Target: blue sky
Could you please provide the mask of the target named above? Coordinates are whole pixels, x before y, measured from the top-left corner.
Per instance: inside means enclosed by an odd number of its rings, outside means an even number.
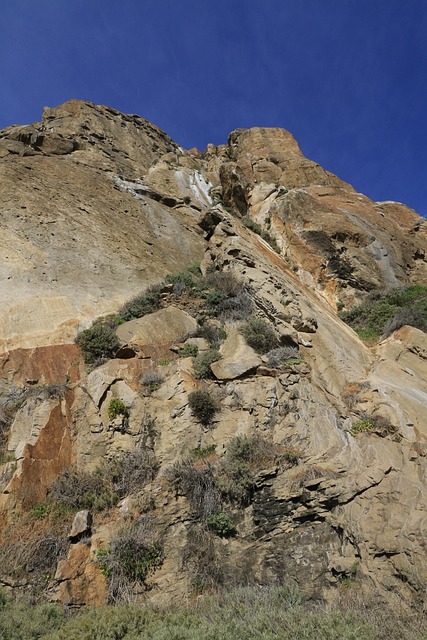
[[[306,156],[322,164],[374,200],[400,200],[427,216],[427,0],[15,0],[3,3],[0,30],[0,127],[39,120],[43,106],[55,106],[71,98],[80,98],[142,116],[158,125],[183,147],[204,149],[208,143],[224,143],[230,131],[238,127],[277,126],[291,130]]]

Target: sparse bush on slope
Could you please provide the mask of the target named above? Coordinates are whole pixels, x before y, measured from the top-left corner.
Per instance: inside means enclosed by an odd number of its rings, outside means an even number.
[[[100,364],[113,357],[119,348],[120,344],[115,332],[115,327],[113,323],[109,322],[96,322],[89,328],[79,333],[76,338],[76,342],[82,350],[85,363],[91,365],[95,365]]]
[[[258,352],[264,354],[278,346],[278,339],[272,325],[263,319],[253,315],[240,327],[240,331],[249,346],[250,346]]]
[[[427,287],[420,285],[412,285],[408,287],[391,290],[382,294],[375,294],[369,297],[364,303],[341,314],[340,317],[356,331],[362,339],[376,340],[382,336],[386,337],[406,323],[423,331],[427,331]]]

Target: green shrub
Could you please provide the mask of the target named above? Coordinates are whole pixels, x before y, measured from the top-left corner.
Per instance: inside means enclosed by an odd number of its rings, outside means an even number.
[[[254,305],[252,299],[244,290],[235,297],[225,298],[217,308],[216,313],[221,321],[232,321],[245,320],[252,315]]]
[[[51,505],[44,503],[38,503],[32,507],[29,514],[31,519],[38,520],[42,520],[48,517],[51,511]]]
[[[63,608],[59,606],[51,604],[43,604],[36,606],[24,601],[15,601],[10,598],[5,598],[0,606],[0,636],[2,640],[36,640],[45,638],[48,633],[56,634],[66,624],[67,618],[66,614]]]
[[[182,349],[180,349],[179,355],[184,358],[189,357],[196,357],[198,354],[198,350],[199,352],[198,346],[190,343],[186,343]]]
[[[371,295],[367,300],[360,305],[340,314],[340,317],[354,329],[362,339],[375,340],[383,335],[388,336],[395,330],[406,324],[416,327],[423,331],[427,331],[427,287],[420,285],[412,285],[405,288],[399,288],[380,294]]]
[[[225,298],[235,297],[241,293],[243,289],[243,283],[229,271],[224,272],[220,271],[214,271],[207,274],[205,280],[208,286],[212,288],[214,292],[221,293]]]
[[[291,367],[295,365],[298,365],[303,363],[303,359],[301,358],[290,358],[285,361],[284,362],[284,367]]]
[[[128,409],[122,400],[113,398],[110,402],[108,409],[108,415],[110,420],[113,420],[121,415],[124,419],[128,419],[130,414]]]
[[[363,598],[358,590],[346,590],[344,602],[323,607],[304,602],[296,589],[284,586],[246,586],[229,591],[217,588],[222,584],[221,568],[225,565],[222,557],[215,557],[215,546],[209,533],[193,528],[189,535],[191,545],[186,556],[185,568],[192,571],[194,585],[210,590],[211,595],[198,599],[196,608],[191,600],[188,606],[164,607],[147,605],[141,606],[107,606],[83,609],[71,616],[60,607],[53,605],[31,606],[27,603],[14,602],[10,599],[0,606],[0,637],[5,640],[150,640],[211,640],[215,638],[239,640],[377,640],[384,638],[391,640],[425,640],[427,629],[426,616],[421,607],[405,612],[372,599]]]
[[[192,414],[199,422],[205,426],[210,425],[214,416],[219,410],[218,404],[208,391],[200,390],[189,393],[189,404]]]
[[[254,473],[248,464],[243,461],[227,456],[219,467],[218,472],[217,482],[219,490],[224,500],[243,506],[247,506],[250,504],[255,484],[254,481]]]
[[[353,424],[350,430],[350,433],[354,436],[362,432],[369,432],[373,430],[375,425],[373,420],[369,419],[362,419],[364,420],[360,420]]]
[[[240,328],[240,332],[244,337],[248,345],[254,349],[259,353],[266,353],[278,346],[278,339],[272,326],[270,323],[253,315]]]
[[[121,573],[128,579],[134,581],[144,581],[156,568],[162,564],[163,558],[163,554],[160,547],[146,542],[144,530],[137,524],[133,524],[125,529],[121,530],[117,536],[111,542],[108,554],[103,557],[102,564],[108,567],[111,578],[116,570]]]
[[[193,367],[194,377],[198,379],[214,378],[210,365],[217,361],[221,359],[221,355],[219,351],[213,348],[205,352],[200,352],[197,356],[193,358]]]
[[[108,579],[109,587],[109,601],[114,602],[127,601],[132,595],[135,587],[139,584],[144,584],[147,577],[157,569],[163,562],[164,557],[162,548],[154,534],[153,519],[146,517],[130,524],[122,529],[118,533],[111,541],[109,547],[98,550],[97,557],[97,562],[104,576]]]
[[[116,504],[119,498],[118,494],[114,489],[113,483],[108,479],[99,471],[92,473],[80,471],[75,468],[71,468],[61,473],[51,486],[49,492],[49,500],[55,504],[61,504],[75,511],[85,509],[98,511],[110,508]]]
[[[192,456],[196,458],[202,459],[210,456],[215,453],[216,447],[215,443],[211,445],[208,445],[205,447],[196,448],[191,451]]]
[[[206,296],[207,312],[209,316],[217,316],[224,320],[233,320],[246,319],[252,312],[253,308],[253,304],[252,300],[245,291],[243,283],[239,280],[230,272],[218,272],[216,271],[207,275],[205,281],[210,288],[209,292]]]
[[[202,276],[201,275],[200,263],[195,263],[193,264],[192,264],[187,267],[187,271],[194,275],[198,277]]]
[[[174,296],[178,297],[185,293],[192,293],[194,287],[194,283],[193,276],[188,272],[183,272],[176,274],[171,274],[165,277],[165,282],[168,284],[173,284],[172,291]]]
[[[368,416],[366,414],[362,414],[362,419],[353,424],[349,432],[354,436],[362,432],[368,432],[375,433],[380,436],[384,437],[397,434],[398,427],[392,424],[389,419],[380,415]]]
[[[107,322],[96,322],[89,328],[79,333],[76,338],[76,342],[82,351],[85,363],[90,365],[99,364],[113,357],[119,348],[120,344],[115,332],[115,327]]]
[[[165,279],[165,282],[169,284],[183,283],[187,287],[192,287],[194,283],[191,273],[186,272],[182,272],[177,274],[168,274]]]
[[[236,529],[232,521],[228,515],[224,511],[219,513],[210,515],[206,519],[206,523],[209,529],[216,533],[218,535],[222,537],[228,537],[232,536],[236,534]]]
[[[159,291],[148,291],[138,295],[123,305],[119,310],[118,315],[122,320],[127,321],[142,317],[155,311],[159,308],[161,297]]]

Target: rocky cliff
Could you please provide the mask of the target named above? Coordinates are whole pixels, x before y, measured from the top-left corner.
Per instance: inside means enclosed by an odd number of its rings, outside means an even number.
[[[407,605],[424,601],[427,575],[425,526],[427,339],[423,330],[404,325],[375,341],[364,342],[336,313],[392,290],[427,285],[426,221],[401,203],[372,201],[304,156],[290,133],[280,129],[239,129],[230,134],[228,144],[186,151],[145,119],[75,99],[43,113],[41,122],[0,131],[0,207],[4,242],[0,258],[2,278],[0,316],[0,426],[4,452],[0,472],[2,491],[1,583],[11,589],[32,590],[36,583],[45,596],[75,607],[123,597],[168,602],[220,586],[295,583],[308,598],[331,600],[342,588],[353,586],[386,602],[397,598]],[[101,316],[109,316],[98,324],[116,341],[109,357],[93,358],[74,339]],[[133,569],[127,566],[124,549],[131,552]]]

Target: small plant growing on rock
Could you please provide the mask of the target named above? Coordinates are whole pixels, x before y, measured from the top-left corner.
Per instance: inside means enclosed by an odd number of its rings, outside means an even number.
[[[360,433],[365,432],[372,432],[375,425],[373,419],[364,419],[360,420],[353,424],[350,430],[351,435],[356,436]]]
[[[191,344],[192,343],[188,343],[184,345],[184,346],[179,352],[180,357],[186,358],[187,357],[196,357],[198,354],[198,350],[199,352],[197,345]]]
[[[48,517],[51,511],[52,506],[45,502],[41,502],[43,503],[38,503],[34,505],[31,509],[29,513],[30,518],[34,520],[42,520]]]
[[[226,500],[246,506],[250,503],[255,484],[256,473],[265,466],[276,465],[280,467],[289,468],[299,463],[300,454],[296,451],[279,445],[258,436],[237,436],[230,441],[227,448],[227,452],[218,467],[217,482],[222,495]]]
[[[198,594],[208,591],[216,590],[222,585],[224,580],[223,569],[224,563],[222,558],[218,554],[212,533],[204,526],[200,524],[195,524],[190,528],[186,546],[185,546],[182,559],[183,565],[189,572],[192,577],[192,583],[193,591]]]
[[[110,420],[113,420],[120,416],[121,416],[125,419],[129,419],[129,410],[121,399],[113,398],[110,402],[108,409],[108,415]]]
[[[393,289],[386,292],[371,294],[363,303],[340,314],[340,317],[356,331],[362,339],[371,340],[376,340],[383,336],[388,336],[395,330],[406,324],[413,326],[423,331],[427,331],[427,287],[420,285],[410,285],[409,287]]]
[[[256,350],[259,353],[266,353],[278,346],[278,339],[272,325],[266,321],[258,317],[253,315],[241,326],[240,331],[249,346]]]
[[[166,276],[165,281],[168,284],[173,284],[172,292],[175,297],[178,297],[187,292],[191,292],[194,286],[194,282],[191,273],[187,272],[183,272],[176,274],[171,274]]]
[[[115,490],[112,482],[100,472],[90,473],[82,471],[72,468],[65,471],[59,476],[52,485],[49,492],[49,501],[57,505],[62,505],[67,508],[75,510],[84,509],[92,509],[96,511],[107,509],[115,505],[119,498],[118,494]]]
[[[89,509],[100,511],[110,508],[116,504],[118,500],[141,489],[156,476],[158,469],[158,464],[153,453],[145,448],[139,448],[124,454],[121,458],[104,460],[100,467],[93,472],[88,472],[72,468],[66,470],[55,480],[50,489],[48,505],[62,505],[72,510]],[[37,514],[43,513],[44,507],[40,506],[37,510]]]
[[[245,292],[243,283],[239,280],[230,272],[219,272],[215,271],[206,276],[206,282],[210,290],[206,297],[207,311],[209,315],[219,317],[224,320],[242,320],[247,318],[252,313],[253,307],[252,298]]]
[[[213,418],[219,409],[218,404],[209,392],[204,390],[197,390],[189,394],[189,404],[192,414],[199,422],[205,426],[207,426],[211,424]]]
[[[201,459],[208,457],[214,454],[216,449],[216,444],[211,444],[213,445],[207,445],[206,447],[202,447],[196,448],[191,451],[192,456],[196,458]]]
[[[360,399],[361,394],[369,389],[369,382],[350,382],[345,386],[343,393],[343,399],[348,408],[351,409],[357,405]]]
[[[103,574],[107,577],[109,584],[109,602],[118,602],[128,599],[132,594],[134,588],[140,583],[144,584],[148,576],[156,570],[163,562],[164,557],[162,547],[155,539],[151,518],[144,518],[125,527],[112,539],[109,547],[100,549],[97,554],[97,562]]]
[[[216,349],[210,349],[209,351],[203,352],[199,354],[193,358],[193,365],[194,377],[197,379],[204,379],[213,377],[212,371],[210,365],[217,361],[221,359],[221,353]]]
[[[164,381],[163,375],[159,372],[153,369],[149,369],[140,379],[140,384],[145,387],[151,392],[156,391],[161,385]]]
[[[367,432],[374,433],[382,437],[396,435],[398,431],[398,427],[392,424],[389,419],[380,415],[368,416],[366,414],[362,414],[362,419],[352,425],[350,431],[351,435],[356,436],[362,432]]]
[[[294,364],[302,362],[302,359],[299,351],[297,347],[287,346],[284,346],[273,349],[266,354],[268,359],[266,364],[270,367],[277,368],[281,368],[285,364],[290,362]]]
[[[218,535],[222,537],[230,537],[236,534],[236,529],[232,521],[228,515],[224,512],[219,512],[221,513],[209,515],[206,519],[206,523],[209,529]]]
[[[305,484],[314,480],[329,479],[333,479],[338,477],[338,474],[330,469],[317,465],[308,466],[303,466],[303,467],[289,478],[289,486],[291,491],[298,491],[304,488]]]
[[[254,221],[248,216],[244,216],[242,219],[243,224],[248,228],[261,237],[279,254],[280,250],[274,237],[271,236],[269,232],[260,225]]]
[[[78,334],[75,341],[78,344],[82,351],[85,363],[90,365],[99,364],[113,357],[119,348],[120,344],[115,332],[115,327],[109,322],[96,322],[90,328],[83,331]]]

